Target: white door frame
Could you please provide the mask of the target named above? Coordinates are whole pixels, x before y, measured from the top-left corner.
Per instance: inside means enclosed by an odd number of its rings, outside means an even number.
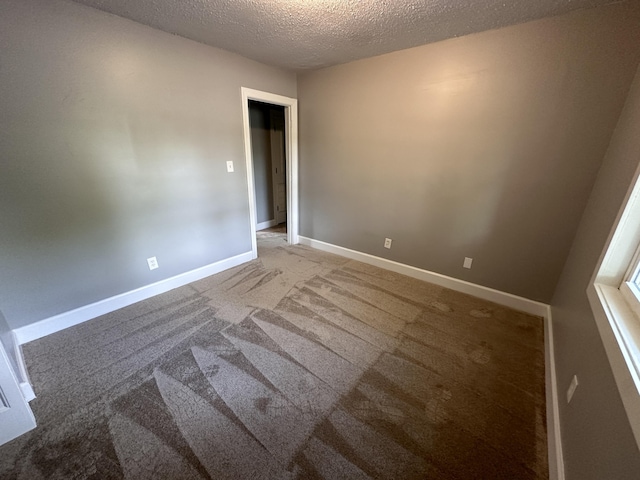
[[[299,225],[298,208],[298,124],[297,99],[252,89],[241,87],[243,121],[248,193],[250,216],[250,224],[252,240],[252,258],[257,258],[256,224],[257,220],[254,177],[249,116],[249,99],[285,107],[286,174],[287,194],[287,240],[289,244],[299,244],[298,229]]]
[[[35,418],[26,399],[23,394],[19,381],[13,368],[12,363],[4,347],[2,342],[0,342],[0,424],[2,427],[0,430],[0,446],[35,428],[36,424]]]

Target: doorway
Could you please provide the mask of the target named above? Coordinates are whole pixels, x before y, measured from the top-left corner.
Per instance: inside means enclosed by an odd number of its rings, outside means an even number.
[[[245,88],[243,86],[242,91],[244,133],[253,258],[257,258],[257,247],[256,232],[261,228],[286,227],[287,243],[298,244],[298,180],[297,103],[296,99]],[[257,127],[259,131],[252,133],[252,123]]]
[[[259,231],[278,226],[280,231],[286,232],[287,209],[286,198],[286,141],[284,127],[284,107],[266,103],[249,100],[249,118],[251,133],[252,156],[257,223],[256,229]]]

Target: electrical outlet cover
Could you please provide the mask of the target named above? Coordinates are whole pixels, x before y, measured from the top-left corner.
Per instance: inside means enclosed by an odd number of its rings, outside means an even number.
[[[567,391],[567,403],[571,403],[570,402],[573,396],[578,385],[578,380],[576,375],[574,375],[572,379],[569,387]]]
[[[147,259],[148,265],[150,270],[153,270],[159,268],[158,261],[157,263],[157,259],[155,256]]]

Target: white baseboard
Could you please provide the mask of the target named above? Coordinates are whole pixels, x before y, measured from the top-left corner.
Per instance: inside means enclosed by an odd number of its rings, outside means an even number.
[[[23,395],[23,396],[27,402],[30,402],[36,398],[36,396],[31,384],[27,382],[20,382],[19,386]]]
[[[201,279],[254,259],[252,252],[247,252],[242,254],[219,261],[134,290],[117,295],[22,327],[13,330],[19,344],[24,344],[105,314]]]
[[[23,352],[15,331],[11,331],[14,342],[14,349],[18,370],[17,374],[20,380],[19,386],[26,401],[29,402],[36,398],[36,396],[31,384],[24,358]]]
[[[545,317],[548,310],[548,305],[540,302],[535,301],[476,284],[404,264],[320,241],[301,236],[299,240],[301,244],[332,253],[408,276],[486,300],[534,315]]]
[[[545,372],[547,429],[549,472],[549,480],[565,480],[560,427],[552,323],[550,306],[546,304],[472,283],[414,267],[408,265],[305,237],[299,236],[300,243],[311,247],[385,269],[480,298],[527,313],[543,317],[544,321],[545,341]]]
[[[276,219],[272,219],[274,220],[270,220],[263,222],[259,223],[255,226],[257,231],[276,226],[278,223]]]
[[[565,480],[563,453],[561,438],[559,415],[558,394],[556,372],[553,327],[551,311],[551,307],[548,307],[548,311],[544,318],[545,320],[545,377],[547,429],[548,451],[549,475],[549,480]]]

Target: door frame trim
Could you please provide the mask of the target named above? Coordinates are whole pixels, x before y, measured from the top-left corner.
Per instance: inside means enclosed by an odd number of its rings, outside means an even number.
[[[256,233],[257,211],[255,193],[255,185],[252,156],[251,140],[249,116],[249,99],[285,107],[286,174],[287,196],[287,240],[290,245],[299,243],[298,174],[298,110],[297,99],[257,90],[241,87],[243,125],[249,207],[250,225],[253,258],[257,258],[257,246]]]

